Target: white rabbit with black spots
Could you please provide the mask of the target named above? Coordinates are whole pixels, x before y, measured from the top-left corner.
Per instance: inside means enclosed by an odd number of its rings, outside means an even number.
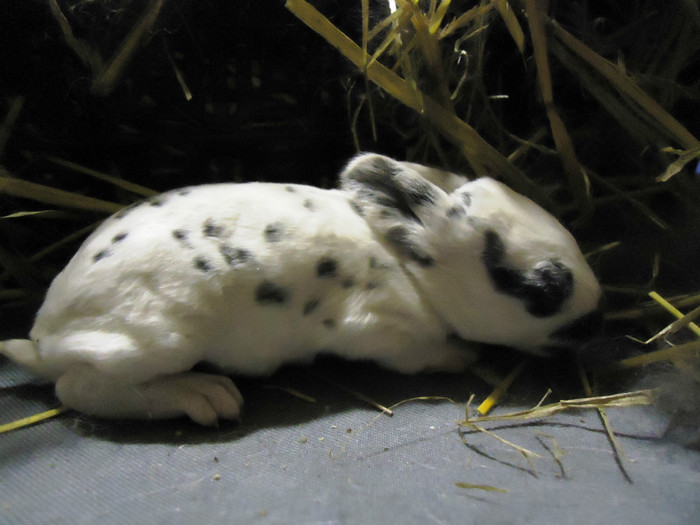
[[[340,190],[324,190],[303,185],[262,183],[204,185],[175,190],[122,210],[107,220],[87,240],[51,286],[28,339],[0,342],[0,351],[38,374],[56,381],[57,396],[67,406],[89,414],[112,418],[167,418],[185,415],[204,425],[238,417],[243,400],[232,380],[225,376],[190,371],[199,362],[211,363],[224,373],[269,374],[285,363],[310,361],[321,352],[352,359],[373,360],[390,369],[410,373],[426,370],[461,370],[476,358],[478,343],[509,345],[537,355],[585,336],[594,317],[602,291],[573,238],[552,216],[528,199],[487,177],[471,181],[456,174],[367,153],[353,159],[341,173]]]

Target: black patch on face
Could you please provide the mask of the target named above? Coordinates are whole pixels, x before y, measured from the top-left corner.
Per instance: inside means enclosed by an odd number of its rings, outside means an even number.
[[[550,334],[549,338],[555,341],[572,342],[584,342],[588,341],[599,333],[603,324],[603,315],[598,309],[581,317]]]
[[[303,316],[307,316],[313,313],[319,307],[320,303],[321,302],[317,299],[311,299],[304,304],[303,311]]]
[[[501,238],[496,232],[490,230],[485,233],[486,244],[482,255],[482,260],[495,287],[499,291],[523,301],[528,312],[536,317],[545,317],[553,315],[560,311],[563,304],[570,296],[573,291],[573,276],[570,270],[561,262],[553,260],[543,261],[527,273],[508,266],[505,260],[505,247]]]
[[[280,239],[284,230],[284,226],[281,222],[278,222],[267,225],[264,231],[264,237],[267,242],[278,242]]]
[[[128,235],[126,232],[123,232],[116,235],[112,238],[112,243],[116,244],[124,240]]]
[[[289,290],[270,281],[264,281],[256,288],[255,297],[256,302],[262,305],[273,305],[277,304],[280,305],[285,303],[289,300],[290,296]]]
[[[333,278],[337,276],[337,272],[338,264],[336,260],[328,257],[323,257],[317,264],[316,268],[317,276],[320,278]]]
[[[315,211],[316,208],[315,205],[311,199],[306,199],[303,203],[304,208],[305,208],[310,211]]]
[[[530,312],[536,317],[545,317],[557,313],[561,308],[563,304],[571,295],[573,291],[573,275],[567,266],[558,261],[544,261],[536,266],[529,276],[530,293],[528,298],[530,302]]]
[[[237,248],[225,243],[220,246],[219,250],[228,265],[234,268],[243,265],[251,259],[252,259],[252,253],[245,249]]]
[[[331,319],[326,319],[322,322],[325,328],[331,329],[335,328],[335,321]]]
[[[105,249],[100,251],[93,256],[93,262],[95,263],[103,259],[112,255],[111,251],[109,249]]]
[[[224,227],[220,225],[217,225],[211,218],[206,220],[203,226],[203,235],[206,237],[221,237],[224,231]]]
[[[387,231],[387,239],[404,253],[411,259],[423,267],[429,267],[434,266],[435,262],[433,258],[417,249],[413,246],[410,240],[410,232],[405,226],[394,226]]]

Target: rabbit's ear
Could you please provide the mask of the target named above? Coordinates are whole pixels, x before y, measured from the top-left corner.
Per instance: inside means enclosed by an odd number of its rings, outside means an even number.
[[[365,154],[357,157],[350,162],[341,174],[341,188],[350,194],[351,204],[357,212],[365,218],[371,227],[378,232],[401,253],[422,266],[433,266],[434,259],[430,252],[430,236],[436,233],[430,231],[440,219],[444,220],[444,209],[450,206],[447,195],[444,191],[421,175],[407,163],[398,162],[385,156],[374,154]]]

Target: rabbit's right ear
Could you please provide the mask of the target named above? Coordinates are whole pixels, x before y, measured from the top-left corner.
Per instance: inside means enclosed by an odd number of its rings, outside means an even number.
[[[448,199],[444,191],[421,175],[407,163],[402,163],[378,154],[364,154],[356,157],[348,164],[341,174],[341,188],[350,194],[350,202],[356,212],[365,218],[371,227],[378,232],[404,256],[424,267],[434,265],[434,259],[430,252],[430,229],[437,217],[443,217],[438,211],[447,205]]]

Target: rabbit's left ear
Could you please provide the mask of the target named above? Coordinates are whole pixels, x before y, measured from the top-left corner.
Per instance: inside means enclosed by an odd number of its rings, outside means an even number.
[[[444,191],[421,175],[407,163],[402,163],[381,155],[373,154],[365,154],[357,157],[350,162],[341,174],[341,188],[350,194],[351,204],[356,211],[365,218],[372,228],[376,230],[403,255],[423,266],[432,266],[435,261],[430,252],[431,236],[440,235],[434,229],[449,204],[447,195]]]

